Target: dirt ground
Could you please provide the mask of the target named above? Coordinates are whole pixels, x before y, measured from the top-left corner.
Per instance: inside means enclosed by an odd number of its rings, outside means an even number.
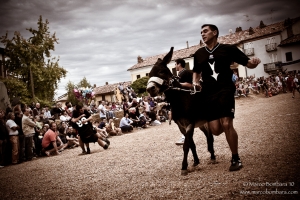
[[[232,172],[227,171],[230,165],[231,153],[224,134],[215,137],[214,145],[218,163],[213,165],[209,163],[210,154],[208,154],[205,136],[199,129],[195,130],[194,138],[200,160],[200,165],[194,168],[191,167],[193,162],[191,152],[189,156],[189,169],[190,173],[186,176],[181,176],[181,164],[183,156],[182,146],[176,146],[175,142],[182,137],[174,121],[171,126],[167,123],[141,130],[136,130],[132,133],[110,138],[111,144],[108,150],[104,150],[96,144],[91,144],[92,155],[79,156],[81,148],[68,149],[58,156],[39,158],[35,160],[17,165],[9,166],[0,169],[0,199],[299,199],[300,177],[299,173],[300,165],[300,141],[299,137],[300,123],[300,96],[298,92],[295,99],[288,93],[265,99],[262,94],[236,100],[236,116],[234,124],[239,136],[239,153],[244,166],[240,171]],[[295,193],[296,190],[297,194],[278,194],[283,192],[288,193]]]

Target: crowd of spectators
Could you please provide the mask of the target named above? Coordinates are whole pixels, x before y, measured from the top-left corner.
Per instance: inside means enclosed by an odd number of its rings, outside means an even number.
[[[286,93],[291,92],[292,94],[292,98],[296,97],[295,96],[295,91],[298,91],[300,94],[299,84],[298,79],[299,81],[300,74],[293,72],[287,73],[278,71],[275,75],[271,75],[267,77],[263,77],[255,78],[255,76],[254,75],[246,78],[238,78],[236,74],[236,72],[233,77],[233,81],[235,84],[236,88],[235,97],[240,97],[242,96],[247,97],[250,93],[254,94],[258,94],[260,93],[264,94],[264,96],[268,98],[281,93]]]
[[[60,102],[50,109],[46,106],[42,107],[38,102],[29,106],[20,103],[12,108],[7,108],[6,112],[0,109],[0,167],[11,164],[16,164],[35,159],[41,156],[45,156],[58,155],[67,148],[74,148],[80,146],[80,139],[77,131],[72,125],[72,114],[75,107],[70,102],[66,102],[64,107]],[[117,136],[140,129],[162,124],[168,117],[165,104],[158,98],[143,97],[138,99],[134,97],[131,101],[115,102],[110,102],[102,101],[98,107],[92,102],[83,108],[93,115],[99,115],[93,122],[93,127],[104,139],[113,136]],[[117,119],[114,114],[118,112],[123,116]]]

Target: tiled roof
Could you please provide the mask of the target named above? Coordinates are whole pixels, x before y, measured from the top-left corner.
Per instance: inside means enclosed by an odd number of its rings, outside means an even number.
[[[281,42],[279,45],[279,46],[283,46],[294,43],[300,42],[300,34],[296,34],[298,35],[295,35],[286,39],[282,41]]]
[[[218,37],[218,41],[219,43],[228,44],[238,44],[245,41],[254,39],[273,34],[280,32],[285,29],[284,21],[282,21],[269,25],[268,25],[262,28],[258,27],[251,29],[253,30],[252,34],[249,34],[249,29],[240,31],[239,32],[235,32],[228,35]],[[201,47],[199,43],[198,45],[192,46],[188,48],[178,50],[173,52],[173,55],[172,60],[175,60],[179,58],[185,58],[192,57],[190,56],[196,52],[200,47]],[[129,68],[128,71],[148,66],[154,65],[158,58],[163,58],[166,54],[167,53],[163,54],[162,54],[145,58],[142,63],[138,63]],[[298,18],[290,19],[291,23],[295,23],[296,21],[300,20],[300,17],[296,17]]]
[[[192,46],[188,48],[178,50],[173,52],[173,55],[172,60],[175,60],[179,58],[186,58],[191,57],[191,55],[195,53],[200,47],[200,44],[197,45],[193,46]],[[167,53],[158,55],[150,57],[149,57],[143,60],[143,62],[135,64],[135,65],[128,69],[128,71],[139,68],[152,65],[156,63],[157,59],[160,58],[162,59]]]
[[[119,81],[118,83],[110,84],[97,87],[96,86],[93,90],[96,96],[97,95],[106,94],[112,92],[114,92],[116,88],[119,84]],[[131,81],[126,81],[128,82],[124,82],[124,85],[125,87],[131,85]]]
[[[56,101],[58,102],[62,101],[66,101],[68,98],[68,94],[66,93],[58,97]]]

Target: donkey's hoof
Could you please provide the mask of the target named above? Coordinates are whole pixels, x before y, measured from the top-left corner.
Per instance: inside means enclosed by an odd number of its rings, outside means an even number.
[[[181,175],[184,176],[188,175],[188,170],[181,170]]]
[[[198,161],[196,162],[194,162],[193,165],[195,167],[201,163]]]
[[[216,159],[211,159],[210,162],[210,164],[217,164],[218,162],[217,163]]]

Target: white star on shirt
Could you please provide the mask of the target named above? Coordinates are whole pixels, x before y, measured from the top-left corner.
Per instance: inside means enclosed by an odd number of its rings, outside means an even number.
[[[211,75],[216,81],[217,79],[217,77],[219,73],[216,73],[214,69],[215,62],[212,63],[214,64],[211,64],[208,62],[213,72],[213,75]]]

